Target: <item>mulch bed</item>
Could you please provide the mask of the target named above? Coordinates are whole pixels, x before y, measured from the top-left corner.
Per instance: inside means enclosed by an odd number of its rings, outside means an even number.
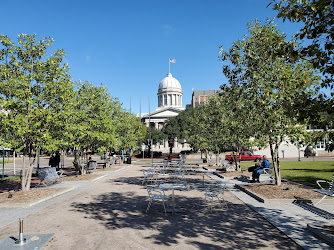
[[[319,199],[324,196],[323,195],[311,189],[304,186],[295,184],[287,183],[283,183],[279,186],[278,186],[274,184],[269,184],[254,183],[250,184],[247,184],[241,185],[250,191],[263,197],[269,199]]]
[[[21,182],[20,180],[2,183],[0,183],[0,204],[5,203],[27,203],[53,194],[64,189],[62,188],[53,188],[55,187],[47,188],[34,188],[40,183],[40,179],[37,177],[32,177],[31,184],[31,189],[28,191],[21,191]],[[86,181],[94,179],[99,177],[103,175],[97,174],[92,174],[78,175],[77,171],[71,168],[65,168],[63,173],[64,177],[61,178],[61,181]],[[98,167],[96,172],[113,171],[120,169],[122,165],[113,166],[113,167],[103,169]]]
[[[31,190],[27,191],[15,191],[4,193],[0,193],[0,204],[7,203],[27,203],[53,194],[62,190],[65,190],[62,188],[32,188]]]

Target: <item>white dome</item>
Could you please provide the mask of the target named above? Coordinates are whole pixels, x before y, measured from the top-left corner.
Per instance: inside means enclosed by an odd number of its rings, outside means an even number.
[[[173,77],[171,73],[170,73],[160,82],[158,92],[169,91],[173,91],[182,92],[181,84],[180,83],[177,79]]]

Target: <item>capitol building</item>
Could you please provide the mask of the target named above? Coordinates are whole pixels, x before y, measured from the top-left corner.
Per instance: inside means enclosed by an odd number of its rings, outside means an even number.
[[[162,129],[164,123],[168,118],[176,116],[185,109],[182,103],[182,90],[180,82],[169,73],[166,77],[160,82],[157,95],[158,97],[158,106],[155,111],[146,115],[141,118],[141,121],[148,127],[154,128],[158,130]],[[189,150],[190,148],[185,141],[179,141],[175,137],[173,148],[173,152],[177,153],[183,150]],[[152,147],[152,151],[161,151],[164,153],[169,152],[169,146],[167,140],[163,140]]]

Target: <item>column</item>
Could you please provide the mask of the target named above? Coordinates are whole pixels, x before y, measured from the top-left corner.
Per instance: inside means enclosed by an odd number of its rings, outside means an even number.
[[[174,139],[173,148],[178,148],[177,142],[177,138]]]
[[[155,122],[154,125],[155,125],[155,129],[158,130],[158,122]]]

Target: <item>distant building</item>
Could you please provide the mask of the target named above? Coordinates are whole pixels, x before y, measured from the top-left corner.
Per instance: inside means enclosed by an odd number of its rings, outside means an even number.
[[[158,95],[158,106],[154,112],[142,116],[141,121],[148,127],[154,128],[158,130],[162,129],[164,123],[168,118],[176,116],[185,109],[182,104],[182,90],[180,82],[169,73],[164,79],[160,82],[157,95]],[[164,140],[159,143],[153,147],[153,150],[158,150],[164,152],[168,152],[169,146],[167,140]],[[177,138],[175,138],[173,150],[177,153],[187,147],[186,143],[177,141]]]
[[[208,101],[209,97],[216,95],[219,91],[220,90],[200,90],[194,91],[193,89],[191,104],[192,107],[198,107],[199,105],[203,105],[204,103]]]

